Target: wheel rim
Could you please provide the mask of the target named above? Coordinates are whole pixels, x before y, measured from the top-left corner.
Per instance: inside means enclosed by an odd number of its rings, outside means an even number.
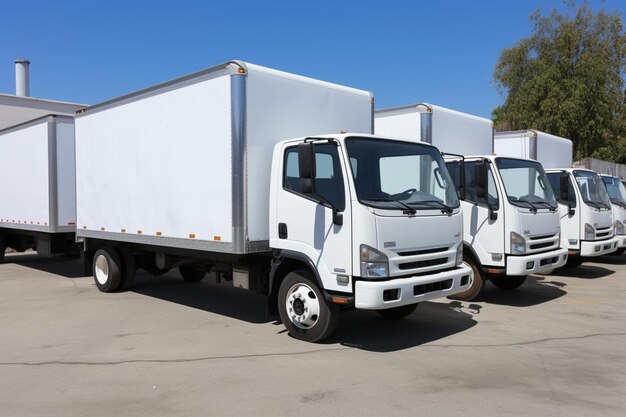
[[[290,321],[297,327],[301,329],[309,329],[313,327],[319,319],[320,307],[319,299],[311,287],[302,283],[298,283],[291,287],[287,294],[286,301],[286,308]]]
[[[99,255],[95,261],[95,275],[97,282],[103,285],[108,281],[109,277],[109,266],[107,260],[104,255]]]

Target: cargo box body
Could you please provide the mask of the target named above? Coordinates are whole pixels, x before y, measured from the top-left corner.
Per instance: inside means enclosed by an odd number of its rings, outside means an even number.
[[[346,131],[371,133],[373,120],[373,99],[371,93],[234,61],[88,108],[76,117],[77,236],[82,237],[224,253],[249,253],[269,250],[269,190],[273,148],[278,141],[300,136]]]
[[[420,103],[377,110],[375,116],[375,130],[377,135],[385,135],[421,141],[434,145],[443,152],[465,155],[476,155],[491,154],[493,150],[493,135],[492,122],[487,119],[426,103]]]
[[[496,132],[494,139],[494,147],[495,153],[499,156],[507,156],[511,157],[532,159],[541,163],[545,169],[558,168],[568,168],[572,166],[573,158],[573,145],[571,140],[542,132],[534,130],[522,130],[520,131]]]
[[[75,175],[74,152],[74,122],[72,117],[55,115],[46,116],[0,131],[0,208],[0,228],[51,233],[75,232]]]

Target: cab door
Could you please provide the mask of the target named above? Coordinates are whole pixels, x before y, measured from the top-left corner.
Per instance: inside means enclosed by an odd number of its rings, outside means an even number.
[[[303,194],[299,175],[298,146],[288,146],[283,150],[282,187],[277,193],[276,214],[279,239],[272,242],[275,248],[290,250],[305,256],[317,269],[325,289],[341,291],[351,291],[351,285],[349,280],[352,275],[352,230],[350,198],[346,172],[340,157],[339,146],[336,142],[314,144],[315,160],[315,193]]]

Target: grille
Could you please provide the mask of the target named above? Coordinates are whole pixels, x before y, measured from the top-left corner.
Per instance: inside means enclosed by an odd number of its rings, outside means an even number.
[[[550,234],[552,235],[546,235],[530,237],[530,240],[537,240],[549,238],[553,237],[554,235]]]
[[[422,250],[408,251],[402,252],[398,252],[399,257],[400,256],[411,256],[427,254],[437,253],[446,251],[449,248],[445,247],[439,247],[441,248],[437,248]]]
[[[545,248],[553,246],[557,242],[553,241],[550,241],[552,242],[547,242],[535,244],[531,244],[530,247],[531,250],[533,250]]]
[[[608,232],[604,232],[600,233],[601,232],[596,233],[596,237],[603,237],[608,236],[610,235],[610,231],[606,231]]]
[[[399,269],[402,270],[421,268],[439,265],[446,264],[448,260],[447,256],[443,258],[432,259],[426,260],[399,264]]]
[[[453,283],[452,279],[445,280],[426,284],[423,284],[414,286],[413,293],[415,296],[437,291],[446,290],[451,288]]]

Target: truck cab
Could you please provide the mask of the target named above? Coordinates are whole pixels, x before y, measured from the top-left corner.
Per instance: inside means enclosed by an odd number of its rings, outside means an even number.
[[[605,184],[597,173],[590,170],[574,168],[547,170],[548,178],[557,196],[561,221],[561,246],[567,249],[569,255],[568,266],[579,266],[588,257],[594,257],[616,252],[618,244],[618,238],[614,236],[613,217],[610,199]]]
[[[308,273],[289,274],[282,280],[278,294],[278,309],[283,321],[292,334],[307,330],[326,318],[320,312],[327,311],[334,304],[379,311],[385,317],[400,317],[411,313],[419,302],[455,294],[467,290],[471,280],[471,269],[463,264],[462,239],[463,222],[460,204],[446,166],[437,148],[424,144],[364,134],[341,134],[297,139],[280,142],[274,148],[271,179],[270,208],[270,247],[275,250],[275,256],[288,264],[295,260],[310,266]],[[326,305],[316,295],[313,286],[319,287],[330,304]]]
[[[454,297],[468,301],[479,296],[487,280],[491,280],[498,288],[513,289],[523,284],[527,275],[546,272],[564,265],[567,260],[567,249],[560,249],[560,228],[557,202],[541,164],[533,160],[489,155],[447,159],[447,163],[462,201],[464,222],[465,259],[473,268],[474,279],[472,285],[466,292],[458,294]]]
[[[618,255],[623,254],[626,249],[626,232],[625,228],[626,222],[626,188],[621,180],[616,177],[608,175],[600,175],[606,187],[611,202],[614,226],[615,236],[619,239],[618,248],[613,254]]]

